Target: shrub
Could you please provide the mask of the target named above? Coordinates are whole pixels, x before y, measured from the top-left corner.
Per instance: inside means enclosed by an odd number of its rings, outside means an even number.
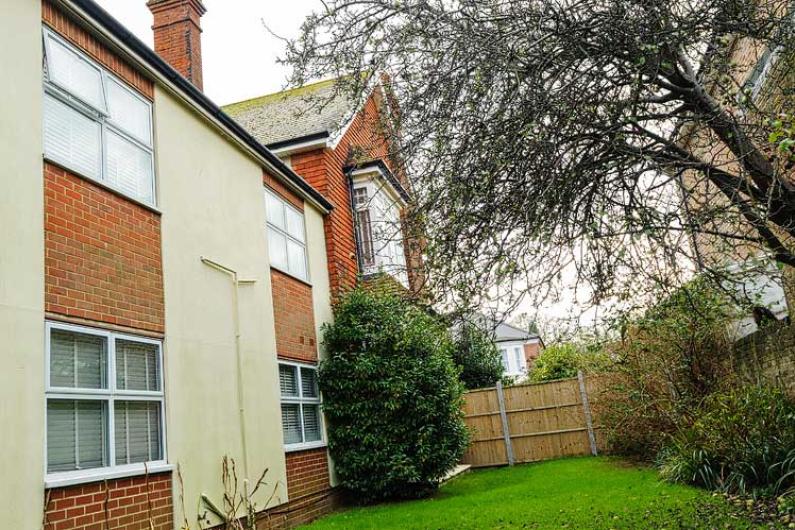
[[[548,381],[566,378],[576,377],[578,370],[580,353],[576,346],[566,343],[562,344],[551,345],[543,350],[535,360],[529,375],[530,380],[535,382]]]
[[[727,329],[735,314],[732,304],[704,280],[696,280],[676,292],[651,309],[642,317],[623,327],[621,341],[611,349],[615,358],[616,385],[601,398],[601,413],[610,449],[614,452],[650,461],[656,457],[664,441],[694,420],[694,413],[707,395],[732,382],[731,374],[723,361],[730,344]]]
[[[543,350],[535,360],[529,375],[530,380],[536,382],[548,381],[567,378],[576,377],[579,370],[586,372],[600,372],[609,368],[611,364],[609,357],[596,346],[590,346],[568,343],[551,345]]]
[[[453,359],[460,372],[460,378],[463,384],[469,389],[481,388],[493,386],[503,377],[504,369],[500,355],[492,336],[474,323],[464,322],[456,330],[456,334],[453,353]]]
[[[429,315],[406,301],[388,294],[368,292],[360,289],[345,295],[335,307],[335,322],[324,329],[324,342],[328,357],[320,364],[319,381],[324,399],[324,409],[328,424],[329,449],[334,459],[341,485],[359,502],[371,502],[384,499],[422,496],[433,490],[446,472],[457,464],[467,445],[468,435],[462,416],[462,386],[451,357],[452,342],[446,328]]]
[[[752,493],[764,496],[777,495],[795,486],[795,404],[780,389],[752,386],[712,394],[698,411],[698,418],[688,427],[675,434],[661,452],[658,463],[663,477],[671,481],[682,482],[731,493]]]

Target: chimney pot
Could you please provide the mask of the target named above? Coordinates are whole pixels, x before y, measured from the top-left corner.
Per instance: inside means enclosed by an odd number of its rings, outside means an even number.
[[[201,50],[201,31],[200,19],[207,12],[201,0],[148,0],[147,6],[153,14],[154,22],[152,27],[154,34],[154,46],[155,52],[183,76],[201,90],[203,90],[202,57]]]

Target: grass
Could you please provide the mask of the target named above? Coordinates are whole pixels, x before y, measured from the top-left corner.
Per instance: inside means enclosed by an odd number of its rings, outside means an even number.
[[[723,500],[702,490],[660,482],[654,470],[634,467],[613,459],[601,458],[574,458],[520,466],[471,472],[446,484],[432,498],[350,509],[328,516],[302,528],[306,530],[361,529],[449,529],[453,530],[522,528],[527,529],[704,529],[717,528],[742,529],[755,528],[749,521],[732,516]]]

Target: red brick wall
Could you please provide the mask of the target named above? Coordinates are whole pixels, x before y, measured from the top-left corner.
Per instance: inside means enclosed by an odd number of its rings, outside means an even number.
[[[271,269],[271,277],[277,353],[280,358],[311,362],[316,362],[318,358],[312,298],[312,289],[309,285],[275,269]]]
[[[289,502],[275,508],[269,511],[269,518],[264,520],[260,528],[294,528],[331,512],[339,503],[336,491],[331,488],[330,484],[327,452],[325,448],[288,453],[286,457]]]
[[[327,450],[323,448],[286,453],[287,479],[288,494],[291,501],[312,494],[328,490],[330,485]]]
[[[148,5],[154,17],[153,29],[154,33],[154,49],[160,56],[184,77],[190,81],[201,90],[203,89],[200,18],[206,12],[201,0],[149,0]]]
[[[266,186],[296,207],[297,208],[303,211],[304,209],[304,203],[303,199],[289,189],[283,184],[267,172],[263,172],[263,182]]]
[[[149,530],[151,521],[153,530],[173,530],[173,501],[171,472],[154,475],[112,480],[49,490],[45,494],[45,507],[44,530]]]
[[[532,367],[533,364],[536,358],[539,356],[541,349],[540,343],[530,343],[524,345],[524,353],[528,368]]]
[[[164,333],[164,308],[160,224],[159,215],[52,164],[44,163],[45,193],[45,310],[49,313],[160,333]]]
[[[98,40],[57,9],[50,0],[42,0],[42,17],[44,22],[73,44],[84,51],[94,59],[139,91],[143,95],[151,100],[154,96],[154,85],[152,81],[124,61]]]

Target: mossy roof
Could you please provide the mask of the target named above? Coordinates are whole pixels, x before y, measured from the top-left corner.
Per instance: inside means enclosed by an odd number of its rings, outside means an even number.
[[[332,133],[343,126],[354,110],[354,103],[348,98],[336,92],[336,79],[330,79],[279,92],[269,94],[224,106],[223,110],[234,119],[259,141],[267,146],[320,133]]]

